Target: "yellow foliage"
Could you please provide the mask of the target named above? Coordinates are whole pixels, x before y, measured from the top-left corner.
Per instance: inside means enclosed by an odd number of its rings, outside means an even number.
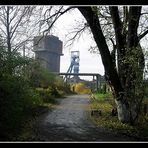
[[[86,84],[81,83],[77,83],[73,85],[72,86],[72,90],[77,93],[80,94],[90,94],[91,92],[91,90],[84,85]]]

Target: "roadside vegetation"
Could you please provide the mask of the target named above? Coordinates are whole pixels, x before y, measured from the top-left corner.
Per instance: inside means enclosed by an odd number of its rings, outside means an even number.
[[[93,110],[97,110],[101,111],[101,114],[97,113],[91,116],[92,121],[98,126],[101,127],[106,128],[113,131],[114,132],[120,133],[126,135],[137,138],[137,140],[148,140],[148,112],[147,114],[148,98],[147,91],[146,91],[148,87],[146,85],[145,92],[145,98],[141,109],[141,113],[138,121],[133,125],[128,124],[124,124],[118,120],[116,109],[116,105],[112,95],[111,92],[102,93],[98,92],[91,95],[90,98],[90,107],[91,111]]]
[[[78,83],[74,83],[76,84],[71,85],[71,89],[74,93],[81,94],[90,94],[91,93],[91,89],[87,87],[84,83],[80,82]]]

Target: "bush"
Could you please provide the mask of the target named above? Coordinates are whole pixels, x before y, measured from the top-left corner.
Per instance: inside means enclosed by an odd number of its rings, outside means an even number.
[[[11,58],[10,56],[10,52],[9,55],[6,49],[1,49],[0,47],[0,140],[10,140],[19,132],[22,127],[23,123],[30,117],[35,115],[34,111],[39,107],[43,107],[43,103],[55,103],[55,97],[60,97],[64,95],[66,90],[63,82],[62,79],[46,70],[40,67],[38,62],[30,59],[22,57],[19,53],[11,54]],[[40,87],[40,90],[35,88]]]
[[[36,88],[40,87],[41,88],[48,88],[48,86],[54,85],[54,84],[56,81],[56,75],[53,74],[49,71],[41,67],[38,61],[32,60],[34,61],[31,61],[29,65],[26,66],[25,71],[25,77],[32,87]]]
[[[76,93],[81,94],[90,94],[91,92],[92,91],[88,88],[82,83],[78,83],[72,86],[72,87]]]
[[[55,86],[50,86],[47,88],[38,88],[36,89],[39,94],[41,99],[42,99],[44,103],[56,103],[56,99],[54,98],[59,98],[64,97],[65,93],[63,90],[64,89],[59,89]]]
[[[19,77],[7,75],[0,80],[0,118],[0,126],[1,136],[3,137],[7,137],[21,128],[21,125],[25,118],[27,114],[28,110],[37,105],[41,104],[42,102],[40,99],[38,94],[31,88],[28,85],[23,79],[22,77]]]
[[[51,88],[43,89],[45,88],[38,88],[36,89],[39,94],[41,98],[44,103],[55,103],[56,102],[54,98],[55,97],[51,95],[53,94],[50,92],[52,92]]]

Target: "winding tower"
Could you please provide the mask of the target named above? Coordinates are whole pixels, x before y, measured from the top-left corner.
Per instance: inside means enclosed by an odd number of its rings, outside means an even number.
[[[80,63],[79,65],[80,57],[80,52],[78,51],[71,51],[71,62],[69,67],[67,73],[73,73],[78,74],[79,73],[79,69]],[[76,82],[79,78],[76,74],[73,79],[75,79]],[[70,74],[67,78],[66,76],[66,79],[70,79]]]

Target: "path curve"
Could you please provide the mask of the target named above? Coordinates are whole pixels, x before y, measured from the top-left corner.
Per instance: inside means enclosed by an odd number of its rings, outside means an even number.
[[[88,111],[89,97],[88,95],[74,95],[72,96],[68,96],[67,98],[59,100],[59,103],[52,112],[50,111],[46,114],[40,117],[37,121],[36,128],[35,127],[36,135],[35,140],[40,141],[45,141],[49,142],[56,141],[74,141],[78,142],[81,141],[94,141],[98,142],[111,141],[136,141],[130,137],[125,137],[127,136],[117,134],[107,130],[95,126],[92,122],[89,117]]]

